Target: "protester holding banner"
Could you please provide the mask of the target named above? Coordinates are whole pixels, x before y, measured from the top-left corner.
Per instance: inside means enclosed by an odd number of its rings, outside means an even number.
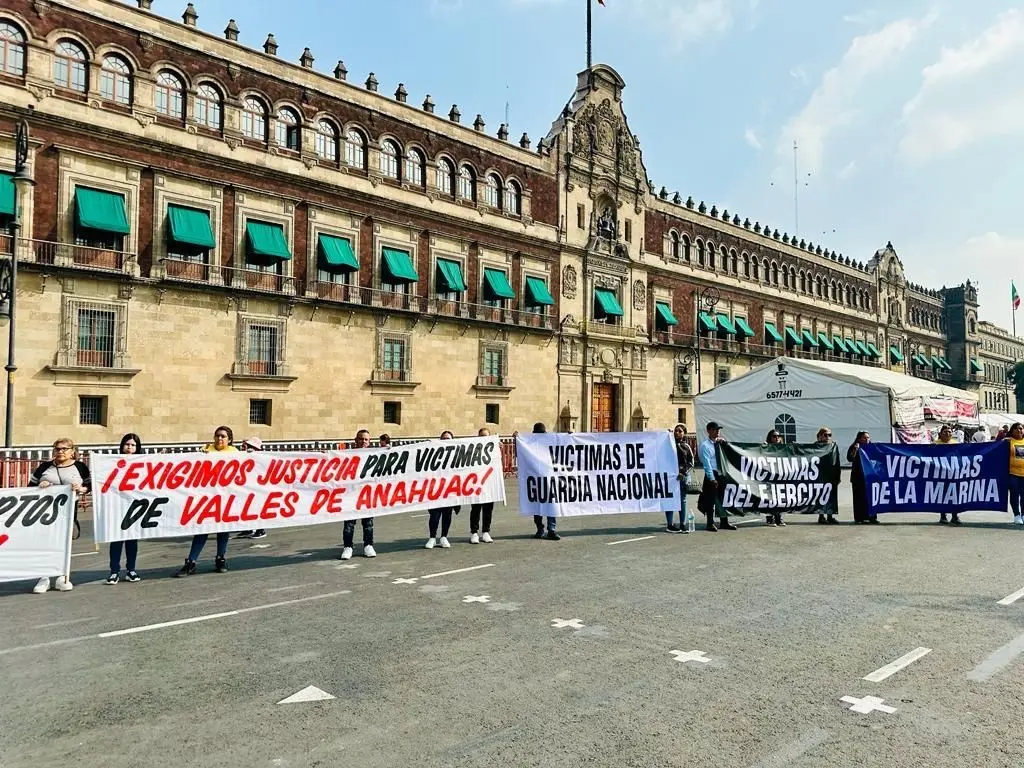
[[[851,486],[853,502],[853,508],[854,524],[868,523],[873,525],[878,523],[877,515],[870,515],[868,509],[868,497],[863,468],[859,457],[861,446],[870,443],[870,434],[865,431],[859,431],[847,452],[847,459],[851,464]]]
[[[202,452],[207,453],[222,453],[239,452],[233,443],[233,432],[230,427],[222,425],[215,429],[213,442],[203,447]],[[193,575],[197,572],[197,560],[208,540],[210,534],[199,534],[193,537],[190,551],[184,564],[174,576],[179,577],[187,577]],[[215,569],[217,573],[223,573],[227,571],[226,554],[230,537],[230,532],[217,532],[216,537]]]
[[[432,549],[437,545],[443,548],[450,548],[450,543],[447,537],[449,532],[453,514],[458,514],[460,508],[456,506],[452,507],[438,507],[429,510],[428,523],[429,538],[425,545],[425,549]],[[439,440],[451,440],[455,437],[451,431],[446,430],[440,434]],[[437,537],[439,523],[441,534],[440,538]]]
[[[719,496],[718,462],[716,452],[716,445],[721,439],[722,426],[716,422],[712,421],[707,424],[706,429],[707,437],[701,443],[698,451],[705,474],[701,492],[698,498],[698,510],[706,516],[706,531],[715,532],[720,528],[724,530],[738,530],[728,520],[728,514],[722,505]],[[716,512],[719,518],[719,526],[715,525],[714,519]]]
[[[934,444],[946,446],[956,445],[957,443],[952,430],[947,424],[943,424],[940,429]],[[957,512],[953,511],[948,519],[948,523],[954,525],[960,525],[961,523]],[[940,513],[939,524],[947,524],[947,513],[944,511]]]
[[[1024,525],[1024,425],[1018,422],[1012,425],[1009,431],[1009,466],[1008,491],[1010,508],[1014,518],[1014,523],[1018,525]]]
[[[665,512],[667,532],[675,532],[688,533],[687,523],[688,511],[687,506],[688,502],[687,495],[691,475],[695,462],[694,454],[686,439],[686,424],[677,424],[673,431],[678,467],[678,477],[680,493],[679,516],[679,525],[674,525],[673,521],[674,511],[670,509]]]
[[[263,451],[263,441],[258,437],[250,437],[243,441],[242,446],[243,451],[249,453]],[[245,531],[237,535],[236,538],[241,539],[261,539],[266,537],[266,531],[263,529],[254,529],[256,530]]]
[[[362,530],[363,548],[363,557],[372,558],[376,557],[374,545],[374,517],[360,518]],[[356,519],[344,520],[343,529],[343,547],[340,560],[349,560],[353,555]],[[353,448],[358,449],[370,448],[370,432],[365,429],[361,429],[356,432]]]
[[[779,511],[774,512],[766,515],[766,523],[768,527],[785,527],[786,525],[783,519],[783,512]],[[776,430],[772,429],[767,434],[765,440],[765,445],[780,445],[784,443],[782,436]]]
[[[129,582],[139,582],[141,578],[136,569],[138,549],[138,540],[128,540],[109,543],[109,558],[110,574],[105,583],[110,586],[119,583],[122,550],[124,551],[126,560],[126,573],[125,580]],[[133,455],[142,451],[142,443],[138,435],[133,433],[127,433],[121,439],[118,452],[123,455]]]
[[[470,520],[471,533],[470,538],[470,544],[476,544],[481,542],[492,543],[493,539],[490,534],[494,503],[490,502],[487,503],[475,503],[471,505]],[[490,431],[486,428],[480,428],[477,435],[484,438],[490,435]],[[482,532],[481,529],[481,514],[482,516]]]
[[[832,503],[829,507],[831,511],[825,514],[819,514],[817,522],[820,524],[839,524],[835,517],[838,508],[837,499],[833,498]],[[817,447],[825,447],[832,444],[832,433],[829,427],[823,426],[818,429],[816,440]]]
[[[43,489],[53,486],[69,486],[79,496],[89,493],[91,489],[91,478],[88,466],[79,460],[77,444],[69,438],[59,438],[52,446],[52,459],[39,464],[30,476],[29,487],[38,487]],[[53,583],[53,587],[59,591],[72,591],[73,585],[68,576],[58,576]],[[48,576],[39,579],[32,591],[38,595],[51,590],[51,581]],[[76,535],[79,529],[76,507],[73,513],[74,517],[73,525]]]
[[[546,519],[547,529],[546,537],[551,540],[559,541],[560,537],[557,533],[557,518],[549,515]],[[540,539],[545,537],[545,531],[544,527],[545,519],[542,515],[533,515],[533,520],[536,527],[535,538]],[[539,422],[534,425],[532,432],[535,434],[544,434],[548,432],[544,423]]]

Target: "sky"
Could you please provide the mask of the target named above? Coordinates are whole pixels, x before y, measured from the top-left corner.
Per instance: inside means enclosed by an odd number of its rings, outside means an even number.
[[[911,281],[936,289],[970,279],[979,286],[982,318],[1011,327],[1010,282],[1024,290],[1024,6],[1016,0],[607,0],[604,8],[594,3],[593,61],[613,66],[625,80],[624,105],[631,129],[639,138],[648,174],[655,186],[713,204],[865,262],[891,240]],[[278,0],[193,0],[201,29],[220,34],[229,18],[235,18],[244,44],[259,48],[268,33],[276,35],[281,57],[296,61],[307,45],[316,57],[315,68],[328,74],[342,58],[352,81],[361,82],[373,71],[384,94],[404,83],[414,104],[430,93],[442,114],[457,103],[467,125],[480,113],[493,133],[508,113],[514,140],[526,131],[536,144],[569,99],[586,61],[585,0],[289,0],[287,15]],[[185,2],[155,0],[154,12],[177,15]]]

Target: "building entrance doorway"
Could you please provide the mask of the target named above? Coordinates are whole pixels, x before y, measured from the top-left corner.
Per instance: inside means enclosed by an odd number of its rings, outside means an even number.
[[[591,418],[591,432],[610,432],[617,431],[617,384],[594,383],[592,391]]]

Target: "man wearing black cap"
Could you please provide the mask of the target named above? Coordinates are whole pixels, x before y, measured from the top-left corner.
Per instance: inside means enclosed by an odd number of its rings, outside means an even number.
[[[557,533],[557,518],[553,516],[546,517],[547,528],[546,539],[557,541],[561,538]],[[540,515],[534,515],[533,518],[536,528],[535,538],[539,539],[545,538],[544,521],[544,517]],[[540,434],[547,432],[545,424],[538,422],[533,426],[533,433]]]
[[[714,517],[717,509],[721,530],[737,530],[737,527],[729,523],[727,514],[717,500],[719,483],[716,444],[721,438],[722,425],[713,421],[708,423],[706,427],[707,437],[701,443],[699,447],[699,455],[705,474],[701,492],[698,498],[698,508],[706,517],[707,521],[706,530],[713,532],[718,531],[719,527],[714,524]]]

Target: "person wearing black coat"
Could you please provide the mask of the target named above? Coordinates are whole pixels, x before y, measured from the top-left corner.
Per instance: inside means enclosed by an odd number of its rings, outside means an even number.
[[[877,516],[869,515],[868,510],[867,489],[859,454],[861,446],[870,442],[870,434],[865,431],[859,431],[847,452],[847,460],[851,462],[851,472],[850,479],[853,498],[853,515],[855,524],[878,524]]]

